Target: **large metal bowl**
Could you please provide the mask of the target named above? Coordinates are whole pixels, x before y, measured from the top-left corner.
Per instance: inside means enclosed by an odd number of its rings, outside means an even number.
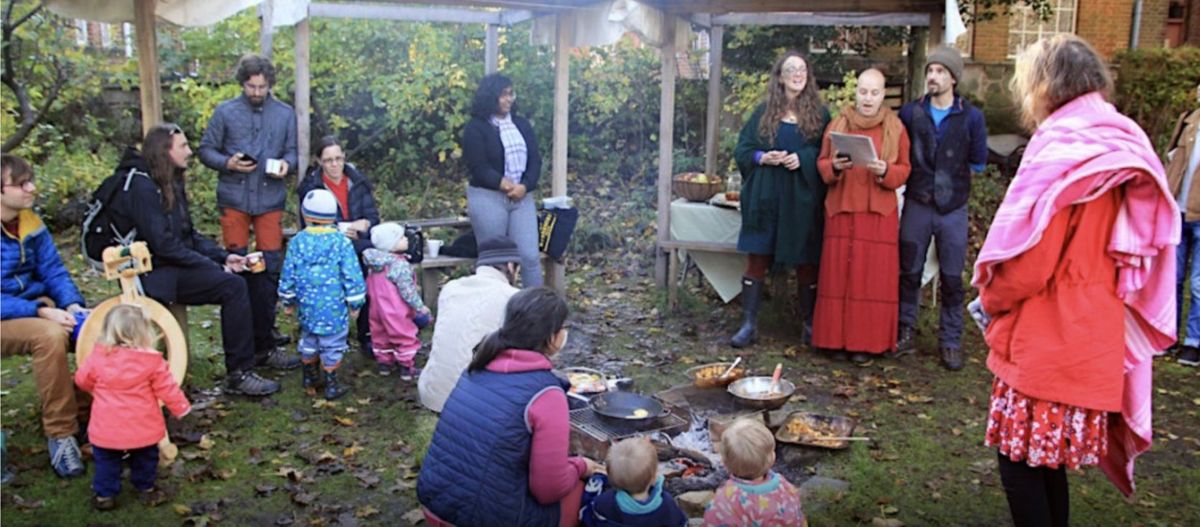
[[[782,407],[791,397],[797,389],[793,383],[785,379],[779,379],[778,391],[772,391],[772,377],[766,376],[757,376],[739,379],[728,386],[727,390],[740,403],[751,408],[772,410]]]

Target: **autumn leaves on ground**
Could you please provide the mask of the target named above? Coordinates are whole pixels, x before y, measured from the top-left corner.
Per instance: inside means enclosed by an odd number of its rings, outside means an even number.
[[[224,373],[219,354],[219,318],[212,308],[191,308],[189,329],[192,359],[186,389],[197,410],[180,422],[170,422],[170,435],[181,448],[179,459],[159,474],[173,499],[152,510],[138,505],[127,484],[116,511],[96,514],[90,509],[90,479],[59,480],[48,467],[28,358],[4,358],[1,384],[3,427],[10,432],[9,460],[19,475],[2,490],[2,524],[9,525],[408,525],[416,514],[415,479],[436,419],[416,401],[415,385],[380,375],[357,353],[348,360],[349,396],[333,403],[303,395],[298,371],[278,374],[285,387],[279,395],[261,400],[221,395],[212,390]],[[805,474],[826,479],[805,504],[813,525],[1005,525],[1010,523],[991,448],[981,446],[991,377],[983,363],[986,353],[977,330],[967,332],[968,367],[951,374],[936,364],[932,310],[922,312],[921,353],[898,360],[878,359],[862,367],[821,357],[797,344],[788,284],[773,284],[763,313],[763,340],[742,354],[752,371],[767,373],[779,361],[799,391],[792,404],[803,409],[854,417],[860,422],[855,434],[872,438],[843,451],[804,450],[793,455]],[[563,366],[592,366],[635,378],[637,390],[649,393],[687,382],[682,372],[695,363],[731,359],[736,355],[725,343],[741,317],[736,302],[725,306],[693,273],[686,278],[679,309],[670,313],[653,280],[653,185],[597,178],[570,182],[582,214],[567,270],[571,340],[558,362]],[[1073,525],[1200,525],[1200,371],[1161,359],[1155,362],[1154,448],[1138,462],[1139,493],[1127,501],[1094,469],[1070,475]],[[75,249],[75,233],[58,233],[59,246],[91,302],[113,295],[116,287],[84,271]],[[439,190],[453,204],[457,187]],[[289,332],[295,323],[281,320]]]

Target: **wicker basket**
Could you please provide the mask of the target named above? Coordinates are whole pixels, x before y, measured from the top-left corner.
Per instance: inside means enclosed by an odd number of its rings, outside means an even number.
[[[724,181],[717,177],[710,178],[707,182],[700,183],[683,179],[684,177],[696,175],[700,173],[682,173],[674,176],[672,183],[673,191],[681,197],[690,201],[699,202],[704,202],[711,198],[715,194],[724,190]]]

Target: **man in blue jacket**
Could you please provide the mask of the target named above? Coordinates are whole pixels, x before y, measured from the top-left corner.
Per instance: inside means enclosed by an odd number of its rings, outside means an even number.
[[[255,334],[271,336],[271,332],[262,328],[274,328],[278,285],[283,259],[283,241],[281,221],[287,192],[286,177],[297,169],[296,117],[292,107],[271,96],[271,89],[275,81],[275,70],[269,59],[256,55],[246,55],[239,61],[236,76],[243,89],[241,96],[223,102],[217,106],[202,137],[199,148],[199,156],[203,164],[218,172],[217,200],[224,244],[229,252],[246,255],[252,226],[256,250],[264,253],[267,271],[247,276]],[[258,357],[259,363],[285,369],[299,367],[296,356],[277,350],[273,341],[256,342],[256,350],[275,350]]]
[[[905,204],[900,223],[900,298],[897,355],[913,353],[916,349],[915,328],[919,306],[920,282],[931,237],[935,238],[940,269],[941,301],[939,344],[943,366],[953,371],[963,368],[961,336],[963,326],[964,272],[969,222],[967,208],[972,174],[983,172],[987,158],[987,133],[983,114],[955,91],[956,84],[962,79],[963,61],[960,53],[951,47],[943,46],[929,52],[925,67],[927,95],[904,105],[899,113],[911,140],[910,160],[913,168],[905,189]]]
[[[42,406],[42,423],[53,468],[60,477],[81,476],[85,470],[75,436],[80,429],[78,418],[86,415],[86,394],[77,394],[66,356],[72,345],[71,333],[77,322],[76,313],[85,313],[84,299],[68,274],[47,228],[31,209],[36,195],[33,170],[23,158],[5,154],[0,157],[0,219],[3,225],[3,234],[0,243],[0,275],[2,279],[2,296],[0,300],[0,347],[4,356],[19,354],[32,355],[32,370]]]

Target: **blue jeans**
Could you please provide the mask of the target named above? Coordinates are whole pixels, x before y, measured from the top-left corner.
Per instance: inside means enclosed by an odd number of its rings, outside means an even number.
[[[468,186],[467,191],[467,199],[468,211],[477,242],[482,242],[487,239],[504,236],[512,240],[516,245],[521,258],[520,266],[521,284],[524,289],[543,285],[544,280],[541,268],[536,207],[532,196],[528,194],[519,201],[513,201],[500,191]]]
[[[920,303],[920,283],[931,238],[936,236],[941,300],[939,344],[941,348],[960,349],[963,326],[963,302],[965,294],[962,276],[965,265],[969,219],[966,205],[942,215],[934,206],[920,203],[915,200],[907,200],[901,217],[899,239],[900,251],[899,326],[915,327]]]
[[[159,459],[159,450],[157,445],[128,450],[112,450],[93,445],[94,468],[93,489],[98,496],[109,498],[114,497],[120,492],[123,461],[127,457],[130,467],[132,485],[140,492],[154,489],[157,476],[157,466]]]
[[[1192,222],[1184,221],[1182,225],[1181,241],[1177,248],[1177,306],[1180,342],[1185,346],[1200,347],[1200,221]],[[1188,306],[1186,321],[1184,317],[1184,288],[1186,282],[1191,295],[1191,300]]]
[[[334,368],[338,366],[343,358],[345,352],[348,348],[347,340],[349,328],[345,328],[337,333],[329,335],[318,335],[301,328],[298,350],[304,363],[312,363],[319,354],[323,367],[328,368]]]

